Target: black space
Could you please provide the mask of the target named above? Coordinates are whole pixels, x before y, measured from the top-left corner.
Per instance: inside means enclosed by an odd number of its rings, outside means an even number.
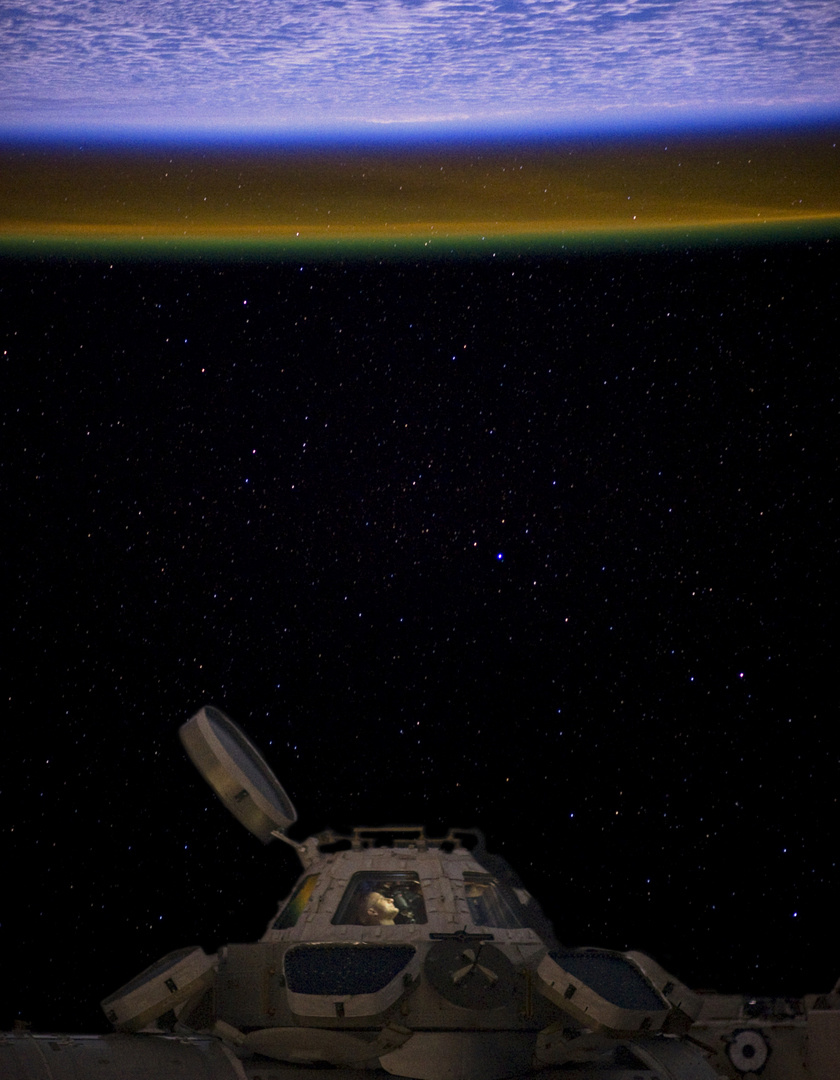
[[[7,643],[2,652],[6,693],[2,753],[2,1029],[23,1017],[38,1030],[105,1031],[97,1001],[172,948],[258,938],[299,872],[291,850],[264,848],[231,819],[184,757],[176,730],[205,701],[227,710],[263,751],[299,808],[299,838],[326,826],[422,821],[433,831],[477,824],[543,903],[564,943],[642,948],[694,987],[786,994],[828,990],[840,974],[835,614],[837,390],[840,246],[816,241],[623,253],[418,262],[239,263],[10,259],[0,263]]]

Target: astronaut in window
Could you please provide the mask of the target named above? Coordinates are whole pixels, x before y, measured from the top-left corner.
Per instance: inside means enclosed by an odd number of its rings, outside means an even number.
[[[398,907],[393,898],[385,895],[378,891],[371,891],[362,899],[362,913],[366,925],[396,925],[397,919],[401,919],[401,914]]]
[[[355,874],[347,889],[334,919],[334,923],[373,926],[388,926],[423,923],[427,922],[425,906],[417,877],[409,874],[392,875]]]

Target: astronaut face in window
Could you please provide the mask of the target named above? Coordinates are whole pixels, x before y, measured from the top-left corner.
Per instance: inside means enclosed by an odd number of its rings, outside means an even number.
[[[419,880],[416,874],[404,871],[392,872],[367,871],[354,874],[331,922],[338,925],[345,924],[369,926],[387,926],[426,923],[427,917]]]
[[[366,915],[372,920],[372,924],[387,925],[395,925],[395,919],[399,914],[399,910],[393,899],[373,890],[368,894],[364,906]]]

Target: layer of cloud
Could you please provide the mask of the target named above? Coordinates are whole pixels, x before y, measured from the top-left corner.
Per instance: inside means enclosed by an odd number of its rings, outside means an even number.
[[[840,99],[840,14],[834,0],[554,0],[357,0],[213,2],[202,0],[38,0],[0,10],[4,58],[0,74],[0,95],[7,117],[84,123],[86,119],[183,123],[213,115],[235,125],[335,120],[397,120],[439,115],[500,116],[513,113],[561,115],[601,109],[691,108],[837,104]]]

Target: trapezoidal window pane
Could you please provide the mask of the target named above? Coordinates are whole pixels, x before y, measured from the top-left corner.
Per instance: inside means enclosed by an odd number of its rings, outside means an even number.
[[[501,889],[491,875],[464,872],[464,886],[467,903],[474,925],[479,926],[502,928],[521,928],[522,924]]]
[[[370,871],[353,874],[331,923],[370,926],[381,926],[411,924],[425,924],[427,920],[425,904],[417,874],[406,872],[383,872]]]
[[[274,923],[271,929],[280,930],[295,926],[311,896],[320,876],[315,874],[307,877],[301,882],[294,892]]]

